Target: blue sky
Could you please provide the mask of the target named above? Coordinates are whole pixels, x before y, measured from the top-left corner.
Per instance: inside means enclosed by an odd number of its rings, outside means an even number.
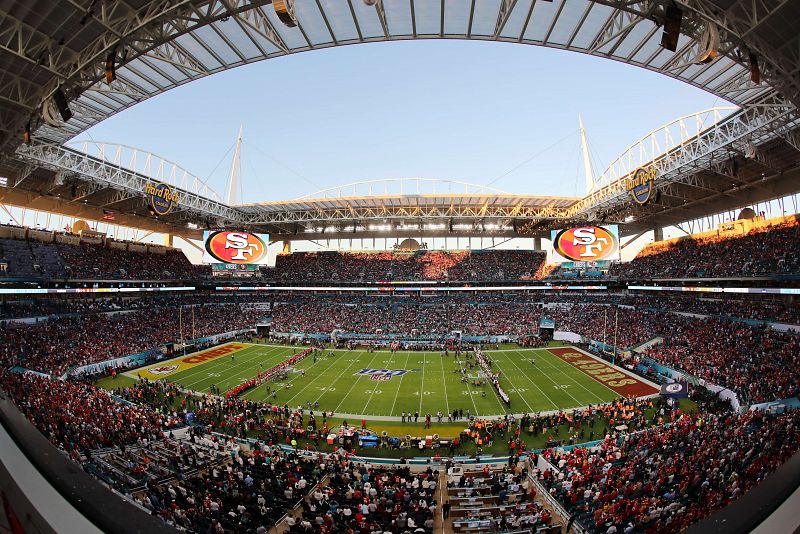
[[[244,127],[242,166],[244,202],[294,198],[324,188],[361,180],[407,177],[454,179],[493,186],[514,193],[570,196],[583,193],[582,161],[579,154],[578,113],[583,118],[597,173],[639,137],[674,118],[726,102],[668,77],[616,62],[563,51],[503,43],[454,41],[406,41],[334,48],[260,62],[196,81],[144,102],[109,119],[77,138],[117,142],[149,150],[210,181],[213,188],[223,195],[232,152],[226,156],[242,123]],[[533,156],[537,156],[511,173],[506,172]]]

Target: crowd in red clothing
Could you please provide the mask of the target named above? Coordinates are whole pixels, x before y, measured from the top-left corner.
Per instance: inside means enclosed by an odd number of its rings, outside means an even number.
[[[0,326],[0,363],[5,366],[17,365],[30,369],[60,376],[69,368],[119,357],[152,349],[165,343],[204,337],[253,325],[260,313],[256,310],[245,308],[237,304],[225,305],[204,305],[184,308],[181,312],[177,306],[154,307],[127,313],[70,317],[61,317],[33,324],[12,323]]]
[[[310,252],[281,255],[276,259],[275,277],[280,280],[334,281],[442,280],[487,281],[522,280],[534,279],[545,261],[545,254],[537,251],[508,250],[473,251],[368,252]]]
[[[669,426],[616,438],[607,437],[598,448],[575,448],[569,452],[550,450],[544,454],[556,467],[538,474],[547,488],[589,532],[679,532],[712,512],[729,504],[761,481],[796,452],[800,445],[800,410],[779,415],[753,411],[740,415],[731,413],[685,416]]]
[[[4,372],[0,376],[0,386],[13,400],[26,417],[55,445],[74,459],[88,450],[138,443],[160,439],[164,436],[164,430],[183,424],[180,418],[155,413],[147,407],[121,403],[114,400],[108,392],[92,385],[49,378],[31,373]]]
[[[656,242],[645,247],[632,262],[612,265],[611,274],[630,279],[704,277],[729,277],[754,276],[779,273],[786,274],[800,272],[800,221],[793,221],[765,228],[758,228],[741,237],[729,237],[723,234],[695,239],[688,237],[677,240]]]
[[[668,320],[669,335],[664,337],[665,342],[647,349],[647,355],[663,363],[714,383],[734,390],[743,404],[757,403],[792,397],[800,393],[800,337],[768,329],[711,319],[701,320]]]
[[[377,332],[389,333],[420,334],[442,336],[457,330],[466,335],[522,335],[538,330],[539,311],[533,306],[526,304],[425,304],[392,303],[378,301],[365,305],[325,301],[306,301],[301,303],[281,303],[275,306],[272,315],[272,330],[276,332],[314,332],[329,333],[339,329],[349,332],[373,334]]]
[[[156,280],[179,279],[189,279],[211,275],[208,266],[191,264],[183,252],[171,248],[164,254],[131,251],[108,248],[104,246],[85,244],[78,245],[56,245],[69,278],[108,279],[151,279]]]

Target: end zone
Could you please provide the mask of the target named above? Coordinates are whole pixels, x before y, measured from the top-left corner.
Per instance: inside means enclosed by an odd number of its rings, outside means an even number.
[[[660,389],[652,383],[614,365],[574,347],[552,348],[545,349],[557,357],[575,367],[618,394],[625,397],[642,397],[659,393]]]
[[[223,356],[231,355],[249,347],[245,344],[239,343],[228,343],[213,348],[191,354],[187,356],[181,356],[123,373],[128,376],[134,378],[140,377],[150,380],[158,380]]]

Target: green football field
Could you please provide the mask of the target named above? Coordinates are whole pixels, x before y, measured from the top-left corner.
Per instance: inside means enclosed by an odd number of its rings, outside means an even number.
[[[501,384],[511,398],[511,408],[507,409],[490,385],[477,386],[463,382],[456,370],[461,367],[454,355],[446,356],[436,352],[401,351],[393,353],[386,351],[370,352],[338,350],[318,352],[315,360],[311,355],[289,371],[287,379],[266,383],[245,393],[242,398],[253,400],[307,407],[307,403],[318,403],[318,409],[338,414],[399,417],[401,413],[419,411],[421,420],[426,413],[449,412],[458,409],[480,416],[557,410],[606,402],[618,397],[616,393],[580,370],[543,349],[508,349],[485,352],[502,376]],[[284,347],[246,344],[233,358],[225,356],[164,377],[191,390],[206,392],[213,383],[223,392],[285,360],[300,350],[296,347]],[[394,376],[387,380],[373,380],[366,370],[394,370]],[[471,373],[478,376],[477,366]]]

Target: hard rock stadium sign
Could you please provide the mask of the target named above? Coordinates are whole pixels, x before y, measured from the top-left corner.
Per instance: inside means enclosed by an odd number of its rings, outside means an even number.
[[[150,202],[153,212],[158,215],[165,215],[171,212],[175,205],[180,202],[180,193],[172,189],[169,185],[162,183],[157,183],[147,182],[144,187],[144,193],[150,197]]]
[[[655,188],[654,183],[657,177],[657,172],[654,166],[648,167],[640,167],[634,172],[632,177],[628,178],[626,182],[626,188],[631,194],[635,202],[642,205],[648,202],[653,196],[655,192]]]

